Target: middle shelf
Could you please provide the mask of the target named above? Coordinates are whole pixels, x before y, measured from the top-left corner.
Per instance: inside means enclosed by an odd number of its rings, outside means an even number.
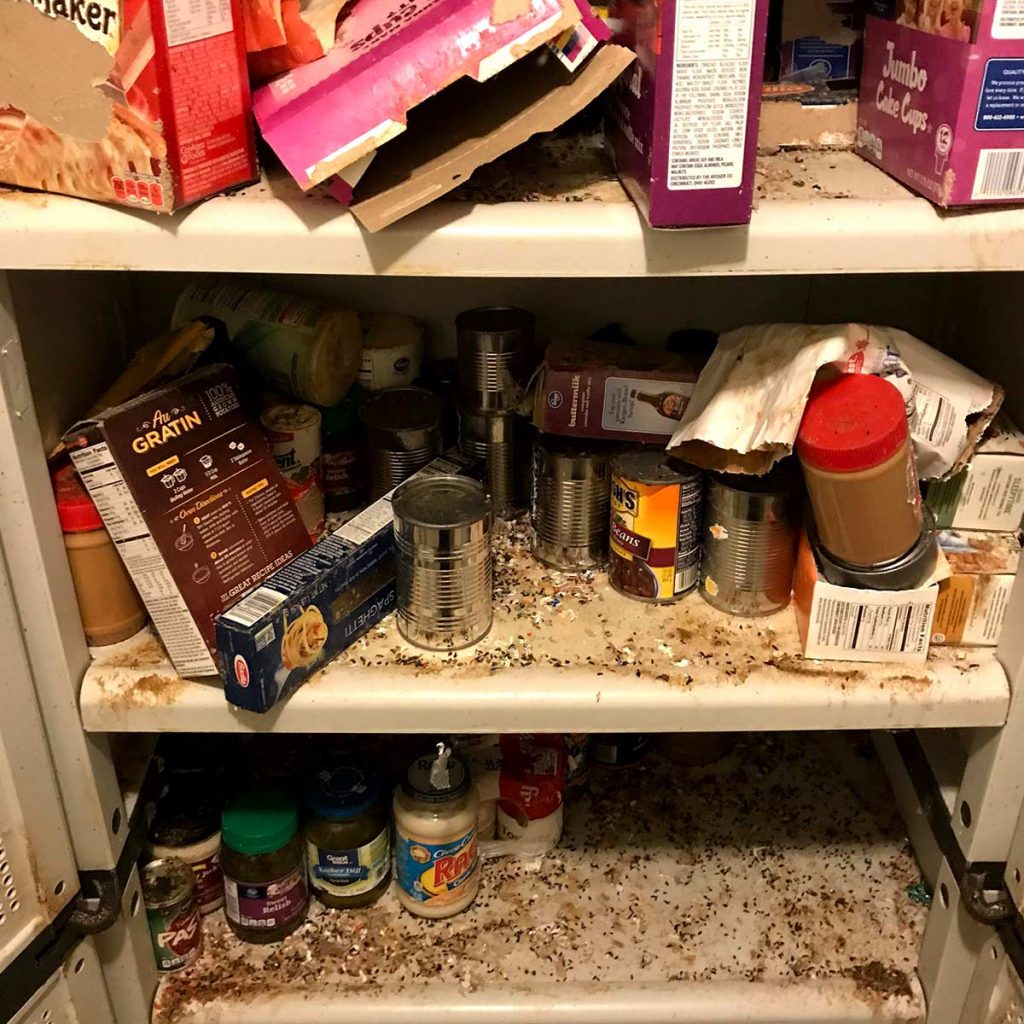
[[[258,715],[229,707],[217,679],[179,679],[154,634],[147,632],[99,654],[85,676],[80,698],[83,723],[88,731],[187,732],[571,732],[880,729],[998,726],[1004,723],[1010,699],[1008,680],[992,648],[934,647],[926,666],[826,662],[803,659],[792,608],[765,618],[741,619],[714,610],[694,592],[675,605],[653,605],[625,598],[612,590],[603,571],[567,575],[539,565],[531,555],[522,524],[499,531],[495,541],[494,626],[486,639],[470,650],[432,655],[402,641],[392,615],[268,714]]]
[[[594,769],[589,795],[568,804],[562,842],[542,859],[485,861],[480,894],[470,909],[448,920],[427,922],[404,911],[390,892],[372,907],[339,913],[314,907],[307,922],[279,945],[243,945],[227,930],[221,911],[206,919],[206,952],[192,968],[164,980],[154,1006],[154,1024],[254,1024],[363,1021],[438,1024],[453,1018],[497,1024],[526,1020],[611,1024],[628,1019],[660,1024],[718,1020],[834,1022],[924,1020],[923,997],[914,973],[926,912],[907,892],[920,878],[878,761],[864,737],[774,735],[743,738],[725,758],[703,768],[685,768],[652,752],[633,768]]]

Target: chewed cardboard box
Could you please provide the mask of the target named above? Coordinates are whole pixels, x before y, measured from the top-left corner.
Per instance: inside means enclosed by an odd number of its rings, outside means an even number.
[[[362,0],[340,25],[335,46],[324,58],[295,69],[255,91],[253,108],[262,134],[299,185],[307,190],[366,156],[404,131],[409,111],[464,76],[483,83],[530,52],[580,23],[581,16],[575,0]]]
[[[1024,201],[1024,6],[1007,0],[875,0],[875,13],[867,18],[856,144],[857,152],[941,207]]]
[[[239,0],[0,0],[0,182],[166,213],[220,191],[253,180],[257,174]]]

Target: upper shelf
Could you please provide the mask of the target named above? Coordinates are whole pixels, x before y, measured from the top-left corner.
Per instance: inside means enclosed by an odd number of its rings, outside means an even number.
[[[1024,208],[943,214],[852,153],[780,153],[760,159],[757,204],[750,227],[669,232],[646,229],[632,205],[595,152],[544,154],[541,141],[539,160],[531,163],[520,157],[486,169],[447,201],[436,202],[377,235],[367,234],[343,208],[327,195],[303,195],[291,182],[275,176],[236,194],[219,197],[172,217],[158,217],[66,197],[0,190],[0,269],[110,269],[312,274],[501,277],[619,277],[669,275],[780,274],[1020,269],[1024,264]]]
[[[1009,702],[1008,682],[991,649],[937,648],[925,667],[808,661],[801,657],[792,608],[761,619],[738,619],[715,611],[694,593],[674,605],[658,606],[632,600],[611,591],[604,573],[566,575],[541,567],[528,552],[523,527],[495,545],[495,620],[490,635],[478,646],[453,654],[429,654],[401,641],[392,616],[265,716],[235,710],[226,703],[218,680],[180,680],[152,635],[109,649],[87,671],[80,698],[83,723],[89,731],[318,732],[615,732],[941,728],[1002,725]]]

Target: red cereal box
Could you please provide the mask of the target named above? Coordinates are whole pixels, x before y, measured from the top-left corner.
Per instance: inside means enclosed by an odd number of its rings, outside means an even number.
[[[257,175],[243,34],[238,0],[0,0],[0,182],[94,199],[164,213],[254,179]]]

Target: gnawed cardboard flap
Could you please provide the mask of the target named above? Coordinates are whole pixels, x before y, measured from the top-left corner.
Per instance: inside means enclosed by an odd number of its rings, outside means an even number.
[[[308,190],[403,131],[409,111],[449,85],[466,77],[485,80],[581,20],[575,0],[530,0],[526,15],[496,25],[492,20],[492,0],[361,0],[342,24],[335,47],[323,58],[298,68],[255,91],[252,107],[264,137],[301,187]],[[375,135],[382,126],[392,126],[382,138]]]
[[[978,434],[974,417],[989,422],[1002,403],[1002,390],[902,330],[853,324],[831,325],[774,324],[746,327],[724,334],[700,377],[684,417],[668,448],[676,455],[708,469],[760,474],[792,451],[806,401],[817,370],[829,364],[839,372],[872,373],[886,378],[900,390],[906,402],[920,477],[927,480],[943,476],[970,458]]]
[[[382,151],[357,186],[352,211],[366,229],[377,231],[457,187],[478,167],[511,150],[537,132],[554,130],[595,98],[632,62],[633,54],[622,46],[605,45],[579,70],[571,74],[546,50],[524,59],[487,83],[460,82],[417,111],[404,135]]]

